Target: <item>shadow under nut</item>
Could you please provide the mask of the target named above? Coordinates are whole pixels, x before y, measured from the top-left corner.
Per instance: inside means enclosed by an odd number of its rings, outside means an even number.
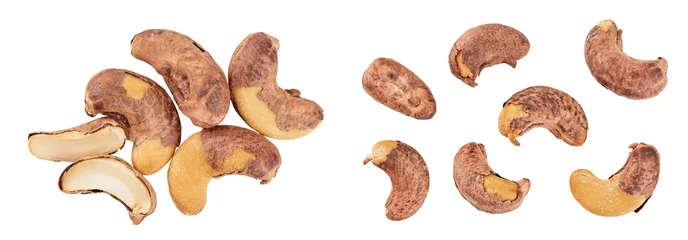
[[[131,55],[136,58],[152,66],[162,76],[181,112],[191,120],[194,125],[204,128],[210,128],[220,123],[225,117],[229,110],[231,99],[230,92],[226,76],[222,69],[202,46],[186,35],[174,31],[163,29],[149,29],[135,35],[131,42]]]
[[[363,75],[362,80],[362,84],[364,89],[368,95],[378,102],[393,110],[408,116],[418,119],[430,119],[436,114],[436,102],[432,93],[424,81],[419,78],[416,74],[395,60],[388,58],[376,58],[370,65]]]
[[[461,147],[455,156],[454,161],[454,182],[462,197],[478,210],[488,213],[497,214],[506,213],[514,210],[520,207],[528,192],[530,187],[530,179],[524,178],[516,182],[502,178],[489,167],[487,160],[487,156],[483,144],[471,142]],[[493,186],[486,186],[485,180],[489,177],[494,179],[499,182]],[[510,199],[504,199],[502,198],[510,194]]]
[[[555,137],[572,146],[579,146],[583,145],[587,138],[588,124],[587,118],[580,104],[572,97],[563,91],[547,86],[533,86],[524,89],[514,94],[504,103],[499,119],[499,130],[502,135],[509,138],[514,145],[518,146],[521,144],[515,139],[523,135],[533,128],[538,127],[542,127],[548,129]]]
[[[477,86],[476,79],[484,68],[503,63],[509,64],[512,68],[516,67],[517,61],[524,57],[528,54],[530,46],[529,40],[519,31],[509,26],[495,23],[482,25],[469,29],[456,40],[449,54],[449,64],[451,72],[454,76],[462,81],[471,87]]]
[[[392,188],[385,205],[387,218],[396,221],[407,219],[416,213],[420,208],[426,199],[429,189],[429,173],[425,162],[420,154],[412,147],[400,141],[388,140],[384,140],[375,144],[373,148],[373,153],[364,160],[364,165],[372,161],[374,165],[385,172],[390,178],[392,184]]]
[[[667,76],[668,64],[666,59],[660,57],[655,60],[641,60],[632,58],[623,52],[622,36],[622,32],[613,21],[608,19],[600,22],[590,30],[586,38],[585,47],[585,57],[587,65],[591,73],[598,83],[617,95],[636,100],[647,99],[657,96],[666,86],[668,81]]]

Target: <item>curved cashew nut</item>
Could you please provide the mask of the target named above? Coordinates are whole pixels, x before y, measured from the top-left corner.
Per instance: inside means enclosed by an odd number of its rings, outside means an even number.
[[[429,173],[424,160],[420,154],[412,147],[400,141],[388,140],[378,141],[373,147],[372,153],[366,157],[363,163],[366,164],[372,161],[374,165],[383,170],[390,178],[392,185],[392,189],[385,205],[387,218],[395,221],[407,219],[416,213],[422,205],[428,193],[429,187]]]
[[[640,60],[632,58],[623,52],[622,39],[622,32],[612,20],[608,19],[600,22],[594,27],[590,31],[587,36],[585,44],[585,57],[588,68],[595,79],[603,86],[617,95],[636,100],[652,98],[658,95],[667,86],[667,76],[668,64],[665,58],[660,57],[655,60]]]
[[[573,196],[580,205],[587,210],[595,215],[612,217],[624,215],[632,211],[639,212],[652,195],[658,181],[660,166],[660,157],[658,151],[654,146],[648,144],[642,143],[634,143],[629,146],[631,150],[624,166],[616,173],[612,175],[607,179],[598,179],[590,170],[580,169],[573,172],[570,177],[570,188]]]
[[[524,178],[516,182],[503,178],[493,171],[488,164],[487,157],[483,144],[471,142],[461,147],[455,156],[454,161],[454,182],[462,197],[478,210],[488,213],[497,214],[506,213],[519,208],[530,189],[530,179]]]
[[[132,164],[139,171],[145,175],[149,175],[157,172],[167,164],[181,140],[181,123],[176,109],[172,100],[162,87],[146,77],[128,70],[120,69],[106,69],[93,76],[87,85],[85,97],[85,109],[87,114],[92,117],[101,114],[114,118],[124,128],[127,138],[134,143],[132,150]]]
[[[503,104],[503,108],[499,116],[498,127],[501,134],[506,137],[516,146],[520,145],[516,138],[523,135],[534,127],[543,127],[547,129],[557,138],[572,146],[581,146],[587,139],[588,124],[586,116],[581,106],[574,98],[562,91],[548,86],[533,86],[522,90],[516,93]]]

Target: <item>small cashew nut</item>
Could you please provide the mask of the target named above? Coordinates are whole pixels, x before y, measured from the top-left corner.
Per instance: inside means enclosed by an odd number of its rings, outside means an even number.
[[[516,182],[503,178],[493,171],[488,164],[486,152],[483,144],[471,142],[461,147],[455,156],[454,161],[454,182],[462,197],[478,210],[488,213],[497,214],[506,213],[517,209],[522,203],[529,191],[530,185],[530,179],[524,178]]]
[[[420,154],[412,147],[400,141],[388,140],[378,141],[373,147],[372,153],[365,158],[363,165],[372,161],[374,165],[383,170],[390,178],[392,184],[392,188],[385,205],[386,209],[386,215],[388,219],[396,221],[407,219],[416,213],[420,208],[424,202],[429,190],[429,173],[424,160]]]
[[[413,72],[395,60],[388,58],[376,58],[364,73],[362,80],[362,84],[364,89],[368,95],[378,102],[393,110],[408,116],[418,119],[430,119],[436,114],[436,104],[434,96],[426,84]]]
[[[176,109],[172,100],[163,88],[145,76],[123,69],[106,69],[93,76],[87,85],[85,97],[85,109],[87,114],[92,117],[101,114],[108,116],[116,120],[125,131],[127,137],[134,145],[132,149],[132,164],[139,171],[145,175],[154,174],[167,164],[181,140],[181,123]]]
[[[528,54],[530,46],[529,40],[519,31],[511,27],[500,24],[494,23],[492,24],[485,24],[469,29],[456,40],[449,54],[449,64],[451,72],[454,76],[462,81],[471,87],[477,86],[476,79],[480,74],[483,69],[498,64],[505,63],[515,69],[517,61],[524,57]]]
[[[230,104],[230,91],[225,73],[208,52],[199,44],[189,37],[180,33],[163,29],[149,29],[135,35],[131,42],[131,55],[136,58],[152,66],[163,78],[179,108],[180,112],[188,117],[194,125],[203,128],[208,128],[218,125],[225,117],[229,110]]]
[[[594,27],[590,31],[587,36],[585,44],[585,57],[588,68],[595,79],[603,86],[617,95],[636,100],[647,99],[657,96],[666,86],[668,81],[666,76],[668,68],[667,60],[661,57],[655,60],[640,60],[632,58],[623,52],[622,39],[622,30],[618,29],[614,21],[608,19],[600,22]]]
[[[654,146],[640,142],[641,143],[634,143],[629,146],[631,150],[624,166],[616,173],[612,175],[607,179],[598,179],[590,170],[580,169],[573,172],[570,177],[570,188],[573,196],[580,205],[588,211],[599,216],[614,217],[624,215],[632,211],[639,212],[652,195],[658,181],[660,166],[660,157],[658,151]]]
[[[523,135],[534,127],[543,127],[547,129],[557,138],[572,146],[581,146],[587,139],[588,124],[586,116],[580,104],[572,97],[563,91],[547,86],[533,86],[524,89],[516,93],[505,102],[498,121],[498,127],[501,134],[506,137],[516,146],[521,146],[516,138]]]
[[[296,139],[308,134],[318,127],[323,119],[323,110],[316,102],[300,97],[301,92],[295,89],[284,90],[277,85],[277,72],[278,68],[277,53],[279,49],[279,40],[263,32],[256,32],[248,35],[235,50],[231,58],[228,75],[234,108],[241,117],[251,128],[268,137],[276,139]]]
[[[261,180],[260,184],[268,184],[276,174],[281,164],[281,159],[279,151],[268,139],[254,131],[239,127],[224,125],[219,125],[209,129],[204,129],[188,137],[175,152],[168,169],[168,183],[170,196],[178,210],[186,215],[195,215],[201,212],[206,203],[207,191],[207,186],[212,179],[231,174],[242,175]]]

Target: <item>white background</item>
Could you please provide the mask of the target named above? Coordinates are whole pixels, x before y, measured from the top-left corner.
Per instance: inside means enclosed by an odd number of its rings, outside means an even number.
[[[677,1],[640,1],[636,3],[617,1],[546,3],[518,1],[385,2],[295,2],[232,1],[224,3],[199,1],[179,3],[150,1],[74,2],[12,1],[0,5],[2,79],[3,165],[0,170],[1,239],[95,239],[182,239],[470,239],[475,237],[492,239],[575,238],[606,239],[623,237],[627,239],[680,238],[685,231],[686,202],[685,107],[686,75],[685,14]],[[59,191],[56,181],[67,164],[36,159],[27,151],[27,134],[34,131],[50,131],[75,126],[91,119],[84,112],[83,97],[86,84],[92,75],[105,68],[125,68],[146,75],[167,88],[152,67],[130,56],[129,42],[135,34],[149,28],[168,28],[188,35],[204,46],[226,72],[233,50],[251,32],[263,31],[280,39],[278,83],[284,88],[296,88],[325,109],[323,124],[311,134],[296,140],[271,140],[280,150],[283,163],[275,179],[265,186],[248,177],[230,176],[211,181],[207,205],[198,216],[185,216],[177,210],[169,196],[166,179],[167,167],[148,178],[158,195],[158,208],[138,226],[132,225],[123,206],[105,194],[67,195]],[[599,217],[584,210],[572,197],[568,184],[570,172],[584,167],[604,179],[624,165],[631,143],[640,141],[655,145],[661,153],[661,172],[655,194],[641,212],[614,218]],[[612,18],[624,32],[624,51],[635,58],[646,59],[664,57],[669,61],[668,86],[660,95],[650,100],[634,101],[619,97],[599,85],[589,73],[582,53],[586,34],[599,21]],[[549,85],[569,93],[585,108],[590,128],[587,142],[581,147],[570,147],[543,129],[535,129],[519,139],[522,145],[516,148],[497,130],[497,119],[503,102],[516,92],[531,85]],[[512,181],[528,176],[533,184],[521,208],[499,216],[479,212],[461,197],[452,180],[453,157],[460,147],[471,140],[485,144],[491,168]],[[447,55],[457,37],[470,27],[493,22],[503,23],[522,31],[531,42],[530,52],[514,69],[504,64],[485,69],[472,89],[450,74]],[[392,185],[382,170],[361,162],[378,140],[399,139],[416,148],[426,160],[431,178],[430,192],[422,208],[412,218],[397,222],[386,219],[384,205]],[[432,120],[422,121],[403,116],[374,101],[361,88],[363,70],[377,57],[392,57],[411,69],[429,85],[437,101],[437,113]],[[181,114],[184,138],[200,130]],[[232,108],[223,123],[247,127]],[[131,142],[115,155],[130,159]]]

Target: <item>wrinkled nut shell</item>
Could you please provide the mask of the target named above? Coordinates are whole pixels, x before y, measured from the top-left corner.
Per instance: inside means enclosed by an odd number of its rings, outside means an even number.
[[[570,179],[570,187],[572,194],[576,200],[584,208],[595,215],[611,217],[624,215],[633,211],[639,212],[643,207],[652,195],[656,187],[658,181],[660,168],[660,154],[654,146],[640,142],[641,143],[633,143],[628,147],[632,149],[623,167],[616,173],[612,175],[607,179],[602,179],[598,178],[588,170],[582,169],[577,170],[572,173]]]
[[[487,156],[483,144],[471,142],[461,147],[455,156],[454,161],[454,181],[457,188],[464,199],[477,209],[487,213],[498,214],[510,212],[520,207],[528,192],[530,187],[530,179],[524,178],[516,182],[502,178],[489,167],[487,160]],[[493,177],[497,183],[494,187],[490,185],[486,186],[486,178]],[[502,196],[507,196],[511,197],[505,201]]]
[[[362,78],[362,84],[365,91],[369,95],[375,100],[393,110],[408,116],[418,119],[430,119],[436,114],[436,104],[434,96],[426,84],[413,72],[395,60],[388,58],[378,58],[373,61],[365,72]]]
[[[163,29],[148,29],[135,35],[131,42],[131,55],[136,58],[150,65],[162,76],[181,112],[190,119],[196,127],[209,128],[218,125],[225,117],[229,110],[230,104],[230,92],[227,79],[223,70],[215,61],[208,51],[195,41],[186,35],[174,31]]]
[[[636,100],[647,99],[657,96],[666,86],[668,81],[667,76],[668,64],[665,58],[660,57],[655,60],[640,60],[632,58],[623,52],[622,39],[622,32],[613,21],[608,19],[600,22],[590,30],[586,38],[585,47],[585,57],[588,68],[595,79],[603,86],[617,95]]]
[[[533,128],[538,127],[542,127],[547,129],[557,138],[572,146],[580,146],[587,140],[588,123],[587,118],[580,104],[572,97],[563,91],[547,86],[533,86],[524,89],[516,93],[503,104],[503,108],[499,118],[499,130],[502,135],[509,138],[514,145],[518,146],[521,144],[515,139],[523,135]]]
[[[295,139],[305,136],[317,128],[324,118],[324,111],[316,102],[300,97],[301,92],[295,89],[289,89],[285,90],[279,87],[277,83],[278,57],[279,43],[278,39],[263,32],[257,32],[248,35],[237,47],[233,53],[229,68],[228,75],[234,108],[241,117],[251,128],[268,137],[276,139]]]
[[[420,154],[412,147],[400,141],[386,140],[376,143],[373,149],[373,153],[364,159],[364,165],[371,161],[380,169],[384,171],[390,178],[392,185],[392,189],[385,205],[387,218],[396,221],[407,219],[416,213],[420,208],[424,202],[429,190],[429,172],[424,160]]]
[[[528,54],[530,47],[529,40],[519,31],[506,25],[493,23],[494,24],[485,24],[469,29],[456,40],[449,54],[449,64],[451,72],[455,77],[461,80],[471,87],[477,86],[476,79],[480,74],[483,69],[498,64],[505,63],[515,68],[518,60],[524,57]]]

